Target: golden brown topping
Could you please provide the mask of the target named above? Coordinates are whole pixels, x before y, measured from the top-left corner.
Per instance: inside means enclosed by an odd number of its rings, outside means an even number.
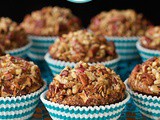
[[[142,46],[146,48],[157,50],[160,50],[160,26],[157,26],[153,27],[147,30],[145,34],[145,36],[143,36],[140,40]]]
[[[8,55],[0,57],[0,97],[4,97],[19,96],[29,94],[36,91],[37,91],[41,86],[42,88],[43,82],[41,78],[40,71],[37,65],[36,65],[32,62],[28,62],[20,58],[9,56],[11,55]]]
[[[92,19],[89,28],[94,32],[109,36],[139,36],[143,35],[145,31],[150,23],[142,17],[144,16],[140,14],[138,14],[133,10],[130,9],[126,10],[115,10],[115,9],[108,12],[103,11]]]
[[[66,8],[62,8],[55,6],[57,7],[45,7],[40,10],[35,11],[30,14],[32,15],[27,15],[24,19],[24,20],[21,25],[26,31],[29,34],[43,36],[57,36],[61,35],[65,33],[68,33],[69,31],[73,31],[77,30],[81,28],[81,23],[79,19],[75,16],[72,14],[71,10],[70,10]]]
[[[150,59],[142,64],[143,65],[137,65],[133,70],[128,80],[128,82],[131,87],[134,91],[136,91],[146,94],[154,95],[158,95],[159,97],[160,93],[160,58],[155,58],[157,57]]]
[[[86,63],[82,62],[79,62],[74,69],[67,67],[63,70],[61,71],[60,75],[56,75],[50,85],[47,93],[47,97],[50,101],[55,102],[61,104],[77,106],[86,106],[105,105],[115,103],[123,100],[125,95],[125,86],[124,84],[118,75],[112,70],[102,65],[98,64],[91,66]]]
[[[4,50],[10,50],[22,47],[26,45],[28,43],[26,34],[22,28],[18,26],[16,22],[12,21],[11,19],[2,17],[1,19],[0,17],[0,43]]]
[[[113,42],[107,42],[105,38],[99,35],[95,35],[85,30],[81,30],[74,32],[70,32],[69,34],[65,34],[61,36],[63,37],[58,38],[54,44],[50,46],[49,52],[52,58],[60,60],[74,62],[78,62],[81,60],[87,62],[98,62],[111,60],[117,57],[117,55],[115,51],[115,47]]]

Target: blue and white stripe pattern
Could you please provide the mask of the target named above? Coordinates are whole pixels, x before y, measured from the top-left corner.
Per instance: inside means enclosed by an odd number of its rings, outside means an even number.
[[[33,36],[29,36],[28,39],[33,43],[29,51],[28,56],[33,60],[44,60],[44,56],[47,52],[50,45],[53,44],[56,39],[56,37],[45,37]]]
[[[46,82],[43,87],[37,91],[33,93],[21,96],[13,97],[9,97],[3,98],[5,97],[0,97],[0,120],[24,120],[28,119],[32,116],[35,111],[35,109],[37,105],[39,102],[39,98],[41,93],[45,90],[46,86]]]
[[[122,112],[125,107],[127,102],[129,101],[130,97],[129,93],[126,92],[126,98],[121,102],[114,104],[102,106],[91,106],[87,107],[73,106],[64,105],[55,103],[47,100],[46,97],[46,91],[42,93],[40,98],[43,103],[48,111],[50,115],[53,120],[90,120],[94,119],[103,120],[115,120],[119,118]]]
[[[133,100],[135,104],[139,109],[142,114],[147,117],[153,119],[159,120],[160,118],[160,97],[154,96],[155,97],[148,95],[143,95],[133,91],[131,89],[129,86],[128,84],[127,86],[127,80],[125,81],[126,87],[127,89],[131,96],[131,97]]]
[[[10,54],[12,56],[21,57],[22,58],[26,58],[27,56],[27,54],[32,44],[31,40],[28,44],[23,47],[17,49],[5,51],[6,54]]]
[[[47,63],[49,67],[50,68],[53,75],[59,74],[66,66],[68,66],[72,68],[77,64],[73,62],[68,62],[57,60],[56,60],[52,58],[51,57],[48,52],[45,56],[45,60]],[[115,59],[112,59],[114,60],[104,62],[90,63],[88,64],[93,65],[99,63],[105,65],[105,66],[115,70],[117,69],[119,60],[120,60],[119,57]]]
[[[140,42],[138,42],[137,41],[136,46],[143,61],[149,60],[147,59],[157,56],[155,57],[160,57],[160,51],[156,50],[152,50],[145,48],[140,45]]]
[[[121,60],[129,60],[139,58],[138,49],[137,51],[136,44],[137,40],[138,42],[139,37],[109,37],[105,36],[108,41],[112,41],[114,42],[116,47],[116,51],[120,57]]]

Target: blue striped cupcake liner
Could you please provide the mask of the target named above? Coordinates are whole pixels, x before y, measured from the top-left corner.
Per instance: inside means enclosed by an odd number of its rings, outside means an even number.
[[[106,41],[112,41],[114,42],[116,47],[116,51],[120,57],[121,60],[128,60],[140,58],[139,57],[138,51],[136,47],[136,43],[139,39],[139,37],[110,37],[106,36],[104,37],[108,40]]]
[[[43,37],[39,36],[28,36],[28,39],[33,43],[29,51],[28,55],[31,59],[36,60],[44,60],[44,57],[47,52],[50,45],[53,44],[57,37],[47,37],[43,36],[45,37],[41,36]]]
[[[53,120],[96,120],[94,119],[103,120],[115,120],[119,118],[122,112],[125,107],[127,102],[129,101],[130,97],[129,93],[126,92],[126,98],[121,102],[109,105],[101,106],[91,106],[87,107],[73,106],[64,105],[52,102],[46,99],[46,92],[48,91],[46,91],[41,94],[40,98],[43,103],[48,111],[50,115]]]
[[[149,60],[147,59],[157,56],[155,57],[160,57],[160,51],[156,50],[152,50],[145,48],[140,45],[140,42],[138,42],[137,41],[136,46],[143,61]]]
[[[66,66],[68,66],[72,68],[75,67],[76,63],[72,62],[67,62],[59,60],[56,60],[52,58],[51,57],[48,52],[45,56],[45,60],[47,63],[49,67],[50,68],[53,75],[59,74]],[[105,65],[105,66],[110,68],[114,70],[116,70],[117,69],[119,60],[120,60],[119,57],[110,61],[102,62],[92,63],[88,63],[91,65],[98,64],[99,63]]]
[[[127,83],[127,79],[125,82],[127,90],[130,94],[135,104],[139,109],[140,112],[145,116],[152,119],[156,119],[159,120],[160,118],[160,97],[147,95],[140,94],[131,90],[131,89]]]
[[[39,98],[41,93],[45,90],[46,86],[46,82],[44,82],[44,84],[42,88],[41,88],[37,91],[33,93],[21,96],[13,97],[0,97],[0,120],[24,120],[28,119],[34,114],[35,110],[36,107],[39,102]]]
[[[32,43],[30,40],[29,43],[23,47],[12,50],[5,51],[6,54],[10,54],[12,56],[21,57],[22,58],[26,58],[27,56],[27,54],[30,48],[31,48]]]

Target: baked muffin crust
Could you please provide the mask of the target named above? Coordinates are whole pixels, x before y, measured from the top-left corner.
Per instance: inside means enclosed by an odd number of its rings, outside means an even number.
[[[91,66],[86,63],[80,61],[74,69],[67,67],[63,70],[62,70],[60,74],[55,76],[53,80],[49,86],[49,89],[47,93],[47,99],[53,102],[66,105],[77,106],[95,106],[106,105],[118,102],[123,100],[125,96],[125,86],[124,84],[118,75],[112,70],[102,65],[98,64]]]
[[[105,35],[110,36],[139,36],[144,35],[145,30],[149,27],[146,27],[151,24],[145,19],[144,18],[142,14],[137,14],[134,10],[130,9],[126,10],[117,10],[113,9],[112,11],[106,12],[104,11],[97,15],[91,20],[91,25],[90,23],[89,29],[90,29],[94,32]]]
[[[140,40],[142,46],[146,48],[156,50],[160,50],[160,26],[157,26],[153,27],[147,30],[145,34]]]
[[[71,62],[78,62],[82,60],[82,61],[89,62],[97,62],[108,61],[113,59],[117,57],[117,55],[115,51],[115,47],[113,42],[107,42],[105,38],[104,37],[99,35],[95,35],[92,33],[85,30],[81,30],[74,32],[70,32],[69,34],[65,34],[61,36],[63,37],[58,38],[54,44],[50,46],[49,51],[50,54],[53,59],[62,60],[62,61]]]
[[[27,40],[27,36],[25,32],[21,27],[17,25],[17,23],[13,21],[9,18],[7,18],[1,17],[0,20],[0,43],[4,50],[11,50],[25,46],[28,42]]]
[[[29,15],[26,16],[21,24],[21,26],[25,29],[28,34],[42,36],[59,36],[65,33],[68,33],[69,31],[73,31],[77,30],[81,28],[81,21],[77,17],[73,15],[70,9],[58,7],[59,6],[54,6],[56,7],[45,7],[40,10],[34,11]]]
[[[144,94],[160,96],[160,58],[159,58],[153,57],[155,58],[152,58],[148,60],[142,64],[141,65],[137,65],[133,70],[128,80],[128,83],[133,90],[134,91],[136,91]]]
[[[9,55],[5,55],[7,56],[1,56],[0,59],[0,97],[6,97],[19,96],[28,94],[32,93],[36,91],[42,87],[43,83],[42,78],[41,80],[40,70],[37,65],[36,65],[32,62],[28,62],[20,58],[11,56]]]

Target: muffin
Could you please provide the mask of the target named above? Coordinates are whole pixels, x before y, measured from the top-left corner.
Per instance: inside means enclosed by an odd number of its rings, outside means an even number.
[[[129,96],[125,93],[125,86],[121,79],[114,71],[110,69],[105,67],[104,65],[98,64],[91,66],[84,62],[79,62],[73,69],[69,67],[64,68],[59,75],[56,75],[53,80],[50,84],[49,86],[49,90],[46,92],[44,92],[45,96],[41,95],[41,99],[47,108],[51,107],[50,108],[49,112],[51,116],[51,117],[55,119],[58,118],[57,116],[52,114],[52,109],[54,109],[54,107],[58,107],[55,111],[61,114],[62,111],[65,110],[67,115],[71,111],[74,115],[76,111],[76,110],[80,111],[79,114],[83,112],[84,116],[95,119],[93,118],[97,115],[98,117],[97,119],[102,118],[116,118],[120,115],[125,105],[125,103],[129,100]],[[114,112],[118,110],[119,107],[119,115],[114,115],[114,113],[110,113],[109,117],[109,112],[107,113],[106,109],[110,110],[110,112],[114,111]],[[87,112],[84,110],[89,109],[88,108],[93,110]],[[105,115],[101,118],[98,114],[103,114]],[[79,117],[75,115],[74,117],[78,119]],[[110,106],[114,106],[111,111],[111,109]],[[79,109],[83,108],[85,109],[82,111]],[[102,110],[101,106],[105,108]],[[120,103],[124,102],[123,105]],[[95,112],[97,110],[100,112]],[[64,119],[65,117],[66,116],[62,117]],[[95,116],[93,115],[91,114],[95,114]],[[84,117],[80,118],[83,119]]]
[[[45,88],[45,84],[41,78],[40,70],[37,65],[36,65],[32,62],[28,62],[20,58],[11,56],[10,55],[0,56],[0,106],[4,105],[3,106],[3,111],[1,108],[0,115],[0,119],[26,119],[30,118],[33,114],[36,107],[38,103],[40,94]]]
[[[81,28],[81,23],[79,19],[74,15],[72,13],[70,9],[58,7],[56,6],[54,7],[45,7],[40,10],[34,11],[29,15],[26,16],[21,24],[21,25],[26,31],[30,36],[29,37],[31,41],[32,39],[33,45],[29,55],[32,59],[32,57],[39,59],[43,59],[44,56],[47,51],[49,46],[54,42],[56,37],[59,36],[60,36],[65,33],[67,33],[71,31],[75,31]]]
[[[150,118],[155,119],[160,119],[160,81],[160,58],[154,57],[141,64],[136,66],[133,70],[130,76],[126,82],[127,86],[127,89],[130,93],[134,101],[134,102],[139,109],[141,113]]]
[[[70,9],[58,7],[56,6],[54,7],[45,7],[40,10],[35,11],[30,14],[32,15],[27,15],[24,19],[21,25],[26,31],[29,34],[39,36],[59,36],[65,33],[69,33],[68,32],[77,30],[81,28],[81,24],[79,19],[75,16],[72,13]]]
[[[119,36],[123,37],[138,36],[144,35],[146,29],[149,24],[149,22],[145,19],[144,18],[142,14],[137,14],[134,10],[130,9],[126,10],[117,10],[113,9],[112,11],[106,12],[104,11],[99,14],[92,19],[89,28],[94,32],[108,36]]]
[[[86,30],[80,30],[78,31],[68,33],[70,34],[65,34],[58,38],[57,39],[55,43],[51,45],[49,49],[49,53],[45,56],[45,60],[46,60],[53,71],[53,75],[55,71],[55,69],[52,69],[52,66],[59,66],[58,65],[62,67],[61,70],[66,66],[69,64],[63,66],[63,62],[64,63],[72,63],[68,66],[73,67],[74,67],[76,62],[82,61],[93,64],[99,62],[100,62],[106,65],[109,64],[113,64],[109,66],[111,67],[115,67],[116,63],[117,65],[118,56],[115,51],[115,47],[113,42],[107,42],[105,38],[104,37],[100,35],[96,35]],[[57,64],[56,60],[57,61],[58,61],[62,64]],[[51,67],[50,65],[51,63],[52,65]],[[71,65],[75,64],[74,65],[74,66]]]
[[[21,27],[17,25],[17,23],[13,21],[9,18],[7,18],[1,17],[0,20],[0,44],[6,52],[12,55],[22,57],[25,55],[26,55],[26,53],[29,48],[29,44],[30,44],[28,40],[27,41],[27,36],[25,32]],[[25,49],[25,51],[23,50],[21,49]]]
[[[116,46],[117,52],[121,57],[122,60],[126,60],[133,59],[139,57],[138,55],[138,51],[136,49],[136,43],[138,39],[138,36],[140,36],[144,35],[146,29],[150,26],[150,22],[149,22],[144,18],[142,14],[139,14],[135,12],[135,11],[131,9],[125,10],[117,10],[113,9],[112,11],[106,12],[104,11],[99,14],[92,19],[89,28],[92,32],[104,35],[106,36],[107,40],[112,41],[114,41]]]
[[[147,30],[144,36],[140,38],[140,40],[141,41],[137,42],[137,49],[138,49],[141,56],[143,60],[144,61],[150,58],[155,56],[159,57],[160,55],[160,26],[157,26],[153,27]]]

